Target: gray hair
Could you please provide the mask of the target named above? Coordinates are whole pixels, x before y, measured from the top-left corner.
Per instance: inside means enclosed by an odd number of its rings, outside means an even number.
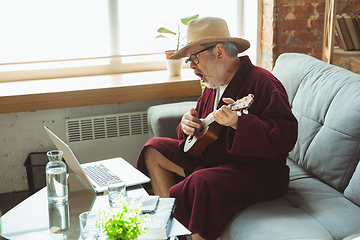
[[[207,47],[209,47],[219,43],[222,44],[225,50],[229,56],[229,57],[234,58],[238,56],[238,50],[234,42],[230,42],[226,41],[227,42],[215,42],[202,44],[200,44],[206,48]],[[212,51],[208,51],[210,52],[210,57],[215,57]]]

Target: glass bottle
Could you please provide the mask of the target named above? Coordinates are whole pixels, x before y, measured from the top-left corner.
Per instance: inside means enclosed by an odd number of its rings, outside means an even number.
[[[52,204],[65,204],[68,200],[67,177],[66,165],[62,160],[63,151],[58,150],[47,151],[47,154],[49,161],[46,166],[46,182],[47,188],[48,202]]]
[[[49,161],[46,166],[46,180],[47,190],[48,204],[49,222],[49,226],[50,236],[54,239],[67,239],[70,229],[69,205],[68,200],[67,173],[66,166],[62,159],[63,152],[59,150],[54,150],[47,152],[47,154]]]

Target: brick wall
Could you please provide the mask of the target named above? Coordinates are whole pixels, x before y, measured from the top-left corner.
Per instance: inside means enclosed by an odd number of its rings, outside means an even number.
[[[279,55],[286,52],[291,52],[304,53],[315,57],[321,60],[322,52],[325,4],[325,0],[263,0],[263,14],[262,37],[261,45],[262,49],[262,61],[261,66],[266,68],[272,70],[274,63]],[[337,12],[342,13],[360,12],[360,0],[339,0],[337,3]],[[335,58],[333,62],[337,65],[358,73],[360,73],[360,57],[358,58]]]

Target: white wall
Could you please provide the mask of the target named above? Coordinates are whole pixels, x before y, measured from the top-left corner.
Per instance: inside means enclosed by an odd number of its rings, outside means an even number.
[[[189,99],[196,100],[196,96],[191,98],[179,98],[117,104],[72,108],[52,110],[47,110],[31,112],[12,113],[6,114],[0,114],[0,193],[4,193],[18,191],[23,191],[28,189],[26,169],[23,165],[28,154],[32,152],[44,152],[56,148],[53,144],[43,128],[44,125],[48,127],[58,135],[62,139],[66,140],[65,131],[65,119],[70,118],[77,118],[93,116],[131,112],[144,111],[150,106],[170,102],[176,102]]]

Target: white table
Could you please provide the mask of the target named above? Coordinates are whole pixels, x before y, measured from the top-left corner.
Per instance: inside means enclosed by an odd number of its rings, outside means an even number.
[[[9,211],[1,217],[1,235],[6,238],[11,239],[43,240],[44,239],[48,240],[52,239],[49,234],[49,220],[47,196],[47,191],[45,187],[29,197]],[[78,217],[80,213],[90,210],[95,211],[100,210],[108,205],[108,195],[97,195],[87,188],[79,188],[79,185],[75,183],[77,179],[70,175],[69,180],[70,191],[69,194],[70,221],[70,229],[69,239],[78,239],[79,235],[79,222]],[[170,234],[172,236],[189,234],[191,233],[175,219],[174,219]],[[134,198],[149,194],[142,188],[127,190],[128,197]],[[77,187],[71,188],[72,184]]]

